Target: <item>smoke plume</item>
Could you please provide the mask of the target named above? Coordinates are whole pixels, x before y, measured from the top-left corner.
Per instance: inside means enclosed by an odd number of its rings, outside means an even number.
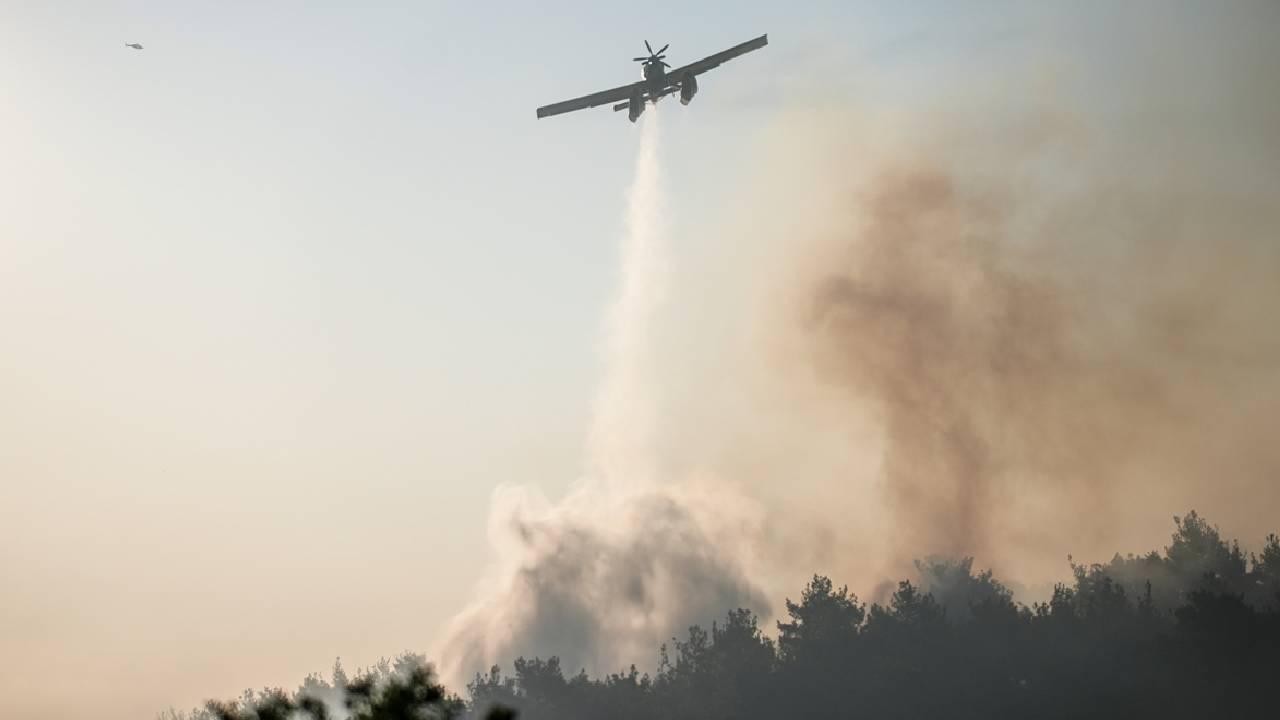
[[[1061,73],[1048,90],[1035,72],[960,78],[973,100],[946,97],[923,109],[811,101],[781,112],[753,153],[760,159],[732,206],[752,210],[724,218],[708,238],[681,238],[681,250],[708,245],[671,291],[681,361],[664,365],[663,383],[674,389],[663,417],[674,440],[662,451],[710,474],[763,507],[752,573],[771,599],[795,593],[810,572],[823,571],[875,598],[883,580],[914,576],[913,559],[933,554],[970,555],[1015,585],[1041,585],[1067,575],[1066,555],[1103,561],[1115,548],[1148,549],[1168,538],[1171,517],[1195,508],[1247,543],[1260,544],[1280,509],[1280,448],[1270,439],[1280,395],[1280,134],[1280,99],[1269,78],[1280,66],[1280,54],[1256,27],[1278,18],[1275,6],[1252,10],[1195,24],[1203,55],[1184,55],[1185,39],[1167,28],[1145,34],[1149,56],[1116,50],[1097,59],[1098,72]]]
[[[591,479],[558,505],[506,490],[495,502],[494,529],[501,563],[493,591],[457,620],[441,657],[468,673],[522,653],[560,654],[570,669],[610,670],[645,661],[669,634],[743,604],[763,614],[819,571],[874,599],[882,581],[914,575],[912,560],[934,554],[971,555],[1016,587],[1065,577],[1067,555],[1095,561],[1116,548],[1149,549],[1168,537],[1170,516],[1195,508],[1247,543],[1259,544],[1280,511],[1280,443],[1274,442],[1280,383],[1280,96],[1273,87],[1280,57],[1263,27],[1279,18],[1273,4],[1196,22],[1199,55],[1183,55],[1188,39],[1129,18],[1148,44],[1130,54],[1095,50],[1106,73],[1051,84],[1007,70],[987,88],[975,77],[956,78],[975,99],[899,111],[801,101],[780,113],[753,152],[758,159],[728,213],[708,232],[679,236],[679,263],[665,251],[660,220],[655,127],[646,123],[631,201],[622,290],[608,334],[608,367],[591,444]]]

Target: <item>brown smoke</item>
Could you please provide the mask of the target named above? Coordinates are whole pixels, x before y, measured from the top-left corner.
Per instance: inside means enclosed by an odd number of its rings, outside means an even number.
[[[1280,414],[1280,195],[1276,169],[1224,168],[1210,149],[1223,130],[1166,120],[1155,143],[1124,127],[1093,128],[1088,142],[1035,114],[1006,121],[1002,133],[957,125],[888,138],[869,131],[859,144],[848,135],[867,132],[845,116],[825,117],[783,144],[828,143],[842,152],[811,176],[805,191],[826,195],[825,211],[764,240],[783,247],[763,288],[782,307],[766,314],[760,334],[775,359],[765,383],[808,383],[823,417],[867,417],[880,434],[882,465],[874,481],[830,478],[822,503],[881,504],[887,516],[870,531],[837,527],[845,548],[883,554],[882,572],[906,575],[911,559],[930,553],[972,554],[1015,578],[1039,579],[1059,574],[1066,553],[1092,558],[1118,549],[1149,550],[1167,533],[1170,516],[1194,507],[1253,542],[1280,517],[1280,452],[1269,431]],[[1258,157],[1275,157],[1276,137],[1265,132],[1254,137]],[[1181,159],[1171,176],[1160,152],[1176,148]],[[1098,157],[1108,147],[1126,148],[1122,157]],[[865,444],[866,429],[858,428],[848,440]],[[857,576],[877,570],[860,559]]]
[[[1280,53],[1260,27],[1280,19],[1276,5],[1241,6],[1231,15],[1182,11],[1159,28],[1148,27],[1138,11],[1090,21],[1121,37],[1141,27],[1142,48],[1101,45],[1046,74],[1034,51],[987,77],[954,77],[967,94],[909,108],[808,98],[781,114],[758,148],[755,171],[718,227],[677,241],[684,267],[672,286],[665,372],[666,456],[707,472],[767,509],[768,519],[752,539],[755,576],[773,597],[795,592],[807,573],[822,571],[867,593],[883,580],[912,575],[912,559],[930,554],[970,555],[1015,583],[1037,584],[1065,577],[1067,555],[1103,561],[1116,551],[1147,551],[1167,542],[1173,516],[1194,508],[1254,547],[1280,520],[1280,444],[1272,439],[1280,411],[1280,99],[1274,84]]]
[[[1207,252],[1170,250],[1156,224],[1125,212],[1124,219],[1133,223],[1132,252],[1165,257],[1158,272],[1085,284],[1070,276],[1070,266],[1033,269],[1010,235],[1018,206],[966,188],[956,175],[935,168],[885,172],[866,194],[854,198],[861,218],[821,272],[797,279],[813,304],[802,324],[803,340],[822,380],[840,387],[854,403],[869,403],[885,431],[884,500],[891,515],[900,562],[929,551],[972,553],[991,559],[1008,554],[1007,544],[1068,548],[1137,514],[1129,503],[1141,489],[1160,482],[1179,489],[1192,504],[1214,448],[1261,420],[1226,396],[1241,384],[1274,394],[1274,356],[1267,352],[1264,326],[1228,337],[1212,319],[1230,305],[1240,274],[1204,275]],[[1245,470],[1259,482],[1280,468],[1267,444],[1239,447],[1233,455],[1257,458],[1258,464]],[[1097,216],[1063,233],[1084,244],[1109,235]],[[1230,237],[1213,248],[1243,265],[1271,259],[1251,257]],[[1196,302],[1162,295],[1154,285],[1190,285],[1199,279]],[[1141,263],[1122,262],[1097,273],[1141,273]],[[1252,357],[1253,363],[1230,362],[1231,357]]]

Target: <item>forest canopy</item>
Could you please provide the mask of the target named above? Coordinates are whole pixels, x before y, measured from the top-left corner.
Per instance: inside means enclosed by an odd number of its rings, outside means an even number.
[[[974,572],[972,558],[928,558],[916,562],[917,577],[901,580],[887,601],[867,603],[826,576],[814,576],[797,598],[785,600],[785,616],[770,635],[752,611],[736,607],[706,628],[697,625],[657,650],[659,661],[652,675],[632,667],[599,678],[561,666],[558,657],[514,658],[510,674],[496,666],[474,676],[463,697],[441,686],[424,656],[407,653],[349,677],[338,662],[328,679],[312,674],[293,692],[270,688],[185,713],[169,711],[162,720],[221,720],[475,718],[573,719],[847,717],[891,718],[1090,717],[1255,717],[1276,706],[1274,685],[1280,674],[1280,538],[1272,533],[1258,553],[1247,552],[1195,512],[1177,518],[1169,546],[1143,555],[1115,555],[1108,563],[1070,564],[1071,580],[1057,585],[1048,601],[1023,604],[989,571]]]

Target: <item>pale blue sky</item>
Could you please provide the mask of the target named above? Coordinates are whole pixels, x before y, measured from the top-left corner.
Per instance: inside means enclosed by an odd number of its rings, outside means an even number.
[[[728,201],[757,135],[783,107],[813,101],[820,86],[828,102],[915,102],[961,93],[964,70],[999,73],[1000,63],[1061,30],[1021,3],[683,2],[28,2],[0,0],[0,577],[1,703],[36,686],[24,716],[61,716],[78,708],[57,685],[32,685],[43,673],[84,673],[94,689],[119,693],[106,717],[132,716],[248,685],[292,682],[340,654],[361,663],[408,647],[425,648],[468,595],[484,560],[488,495],[499,482],[534,482],[556,495],[576,476],[597,369],[596,342],[610,292],[636,133],[624,116],[601,109],[536,121],[534,107],[633,80],[644,40],[666,45],[676,66],[766,32],[771,45],[705,76],[693,106],[664,105],[673,225],[697,226]],[[1101,21],[1042,54],[1075,53],[1087,69],[1091,44],[1115,46]],[[173,689],[167,695],[118,689],[142,682]],[[242,657],[244,634],[265,638]],[[373,616],[371,628],[347,620]]]

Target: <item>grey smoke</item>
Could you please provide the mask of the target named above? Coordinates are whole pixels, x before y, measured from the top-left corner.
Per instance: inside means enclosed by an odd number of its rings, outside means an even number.
[[[1066,48],[1100,37],[1142,38],[1142,48],[1098,38],[1048,90],[1036,75],[1035,50],[984,77],[953,78],[975,98],[906,109],[793,95],[751,152],[757,159],[727,215],[708,233],[649,232],[680,246],[679,262],[659,244],[635,249],[655,271],[632,288],[644,302],[619,307],[614,366],[592,445],[616,482],[589,482],[561,503],[498,498],[494,514],[499,558],[487,590],[455,623],[440,656],[463,675],[521,654],[562,655],[569,670],[601,671],[645,662],[669,634],[743,604],[767,615],[819,571],[869,597],[884,580],[916,575],[913,560],[937,553],[970,557],[1015,588],[1068,577],[1067,554],[1081,561],[1107,560],[1116,549],[1148,550],[1167,542],[1171,517],[1195,508],[1249,545],[1258,546],[1280,511],[1280,444],[1273,439],[1280,396],[1280,251],[1280,49],[1264,29],[1280,21],[1276,4],[1240,4],[1232,14],[1180,9],[1197,17],[1152,27],[1137,10],[1033,29]]]

